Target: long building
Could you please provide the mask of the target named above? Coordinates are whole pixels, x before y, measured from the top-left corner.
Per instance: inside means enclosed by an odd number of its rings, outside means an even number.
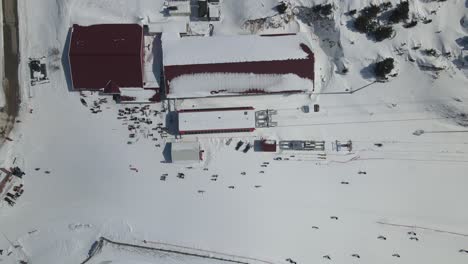
[[[186,109],[178,111],[178,123],[179,125],[178,130],[180,135],[193,134],[227,133],[242,132],[251,132],[255,130],[255,109],[252,107],[240,107],[236,108],[221,108],[199,109]]]
[[[161,39],[144,34],[143,26],[135,24],[103,24],[87,26],[73,25],[69,42],[69,59],[71,82],[74,90],[98,90],[125,101],[148,102],[160,100],[159,87],[164,87],[166,98],[191,98],[238,95],[312,92],[314,88],[315,73],[314,68],[315,59],[307,36],[303,33],[271,35],[247,35],[204,37],[182,37],[178,34],[164,33]],[[162,72],[164,76],[160,76],[160,59],[162,63]],[[163,79],[165,83],[158,83]]]
[[[162,43],[164,52],[163,58],[166,93],[168,98],[191,98],[217,96],[276,93],[289,93],[312,92],[314,88],[314,56],[307,38],[304,34],[297,34],[224,36],[214,37],[180,37],[167,34],[163,35]]]

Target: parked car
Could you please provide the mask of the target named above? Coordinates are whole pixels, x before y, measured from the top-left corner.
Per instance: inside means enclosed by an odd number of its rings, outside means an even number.
[[[245,147],[243,151],[245,153],[246,153],[251,149],[251,145],[249,142]]]
[[[244,143],[243,141],[239,141],[236,146],[235,149],[236,151],[240,149]]]

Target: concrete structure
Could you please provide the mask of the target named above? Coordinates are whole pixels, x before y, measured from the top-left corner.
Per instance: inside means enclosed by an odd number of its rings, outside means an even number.
[[[168,2],[167,0],[167,5],[166,9],[169,15],[172,16],[190,16],[191,14],[191,7],[190,0],[169,0]]]
[[[219,21],[221,16],[221,8],[220,1],[218,0],[199,0],[198,3],[198,17],[200,20],[215,21]]]
[[[200,162],[202,159],[202,153],[203,153],[200,148],[200,146],[198,142],[180,142],[176,143],[171,143],[171,159],[172,163],[193,163]]]
[[[226,133],[241,132],[251,132],[255,130],[255,112],[253,107],[241,107],[237,108],[227,108],[205,109],[195,109],[179,110],[178,115],[179,125],[178,130],[180,135],[193,134]]]
[[[69,51],[69,59],[73,88],[77,90],[84,89],[102,89],[110,82],[119,87],[143,87],[143,72],[144,48],[143,29],[140,25],[134,24],[106,24],[86,26],[81,26],[74,24],[71,30],[71,35]]]
[[[273,116],[276,115],[277,115],[277,111],[272,109],[266,109],[268,110],[264,110],[256,111],[255,115],[256,123],[256,127],[258,128],[275,127],[279,124],[276,122],[275,123]]]

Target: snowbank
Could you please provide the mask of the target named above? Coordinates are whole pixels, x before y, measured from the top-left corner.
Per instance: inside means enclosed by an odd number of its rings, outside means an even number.
[[[313,81],[303,78],[293,74],[287,74],[283,75],[277,74],[261,74],[239,73],[206,73],[204,74],[198,74],[184,75],[174,78],[170,83],[171,90],[168,96],[175,98],[180,98],[201,97],[234,94],[238,94],[256,91],[268,93],[285,92],[296,92],[300,91],[305,92],[313,90]]]
[[[442,57],[423,56],[419,56],[416,60],[417,63],[421,69],[426,70],[440,71],[449,68],[449,62]]]
[[[157,92],[154,90],[145,89],[139,88],[120,88],[120,95],[123,97],[130,97],[135,99],[132,102],[146,103],[151,102],[150,100]]]

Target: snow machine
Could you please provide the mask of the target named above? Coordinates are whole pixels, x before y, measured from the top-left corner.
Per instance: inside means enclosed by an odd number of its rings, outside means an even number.
[[[49,81],[47,74],[46,64],[45,57],[40,57],[42,58],[29,58],[30,78],[32,87],[33,86],[39,84],[48,83]]]

